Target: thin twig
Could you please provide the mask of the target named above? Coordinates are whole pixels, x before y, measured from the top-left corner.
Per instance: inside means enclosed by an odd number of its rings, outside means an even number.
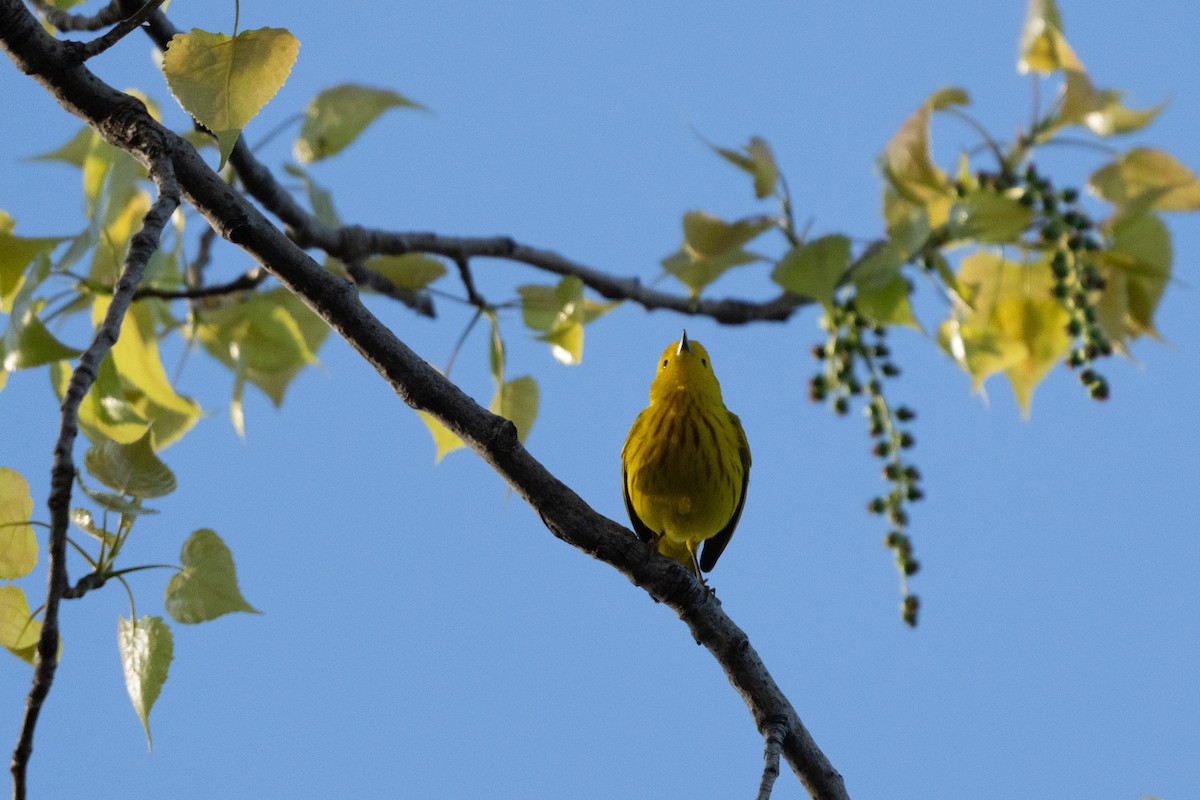
[[[478,308],[482,309],[488,306],[487,302],[483,298],[477,291],[470,268],[468,256],[463,255],[452,257],[459,271],[460,278],[467,294],[467,298],[470,303]]]
[[[134,295],[134,300],[149,298],[172,299],[189,299],[193,300],[226,295],[254,289],[266,280],[270,273],[257,265],[228,283],[173,290],[144,287],[137,290]]]
[[[36,648],[34,675],[17,744],[12,755],[11,770],[14,782],[14,800],[24,800],[26,793],[26,774],[39,714],[54,679],[59,646],[58,613],[61,600],[71,594],[66,565],[66,546],[72,484],[75,476],[73,448],[78,432],[78,409],[85,395],[95,381],[99,364],[117,340],[122,322],[148,262],[158,247],[162,231],[181,199],[171,162],[164,158],[151,167],[151,175],[157,187],[158,197],[144,217],[140,230],[131,237],[120,276],[104,319],[72,374],[62,401],[59,435],[55,446],[48,503],[51,521],[48,550],[49,574],[42,630]]]
[[[166,0],[149,0],[143,6],[130,16],[123,19],[110,30],[103,35],[79,47],[77,53],[82,62],[101,54],[113,46],[123,38],[148,20]]]
[[[55,28],[61,31],[94,31],[106,28],[118,22],[125,16],[119,6],[119,0],[113,0],[94,15],[87,15],[75,14],[58,9],[45,0],[30,0],[47,21]]]
[[[763,775],[756,800],[769,800],[774,784],[780,773],[779,763],[783,742],[787,732],[787,720],[782,718],[773,718],[763,725],[763,730],[765,742]]]

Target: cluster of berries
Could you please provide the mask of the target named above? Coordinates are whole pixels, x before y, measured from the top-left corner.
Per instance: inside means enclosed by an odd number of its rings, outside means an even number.
[[[908,592],[906,578],[919,570],[919,564],[913,556],[912,542],[905,531],[908,523],[907,504],[923,498],[923,493],[919,487],[920,475],[916,467],[904,462],[903,454],[915,444],[914,436],[902,426],[915,418],[915,412],[904,406],[892,409],[883,394],[883,379],[899,375],[900,370],[889,358],[890,352],[886,344],[886,328],[871,324],[855,307],[853,298],[837,301],[822,317],[821,324],[827,335],[826,343],[813,347],[813,356],[823,364],[823,370],[810,380],[810,399],[819,402],[830,401],[834,411],[842,416],[849,412],[852,397],[866,395],[865,413],[868,419],[868,431],[873,440],[872,453],[884,461],[882,475],[891,485],[890,491],[871,500],[866,506],[870,512],[886,516],[893,527],[883,541],[894,553],[903,584],[902,617],[909,625],[916,625],[918,599]]]

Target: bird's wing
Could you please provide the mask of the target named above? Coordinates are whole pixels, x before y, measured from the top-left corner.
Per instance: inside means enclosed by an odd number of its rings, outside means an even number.
[[[647,543],[652,542],[657,538],[656,534],[640,519],[635,510],[630,495],[628,470],[624,469],[622,471],[623,494],[625,506],[634,531],[640,540]]]
[[[730,412],[729,416],[735,427],[738,436],[739,454],[743,468],[743,477],[740,495],[736,506],[727,524],[716,534],[705,541],[700,560],[700,567],[705,572],[711,571],[728,543],[739,521],[747,495],[751,460],[749,445],[739,418]]]

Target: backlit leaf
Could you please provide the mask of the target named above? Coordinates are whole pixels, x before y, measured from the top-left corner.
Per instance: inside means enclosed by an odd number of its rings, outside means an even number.
[[[1170,211],[1200,211],[1200,178],[1169,153],[1149,148],[1134,148],[1091,175],[1087,184],[1091,190],[1114,205],[1123,206],[1146,200],[1154,208]]]
[[[583,294],[583,281],[575,276],[565,276],[556,286],[526,285],[517,288],[521,297],[523,320],[528,327],[544,333],[537,338],[550,344],[554,358],[563,364],[577,364],[581,361],[584,337],[583,326],[612,310],[618,303],[593,301]]]
[[[298,53],[299,43],[286,29],[263,28],[240,32],[235,37],[196,29],[173,37],[164,55],[162,69],[172,92],[182,107],[217,136],[220,153],[220,166],[223,167],[243,128],[276,93],[286,80]]]
[[[121,494],[141,498],[163,497],[176,489],[176,480],[171,470],[158,458],[153,449],[151,432],[147,431],[142,437],[130,444],[121,444],[111,441],[104,441],[92,446],[84,455],[84,465],[89,473],[106,486]]]
[[[14,303],[13,314],[3,340],[3,369],[8,372],[35,367],[78,356],[81,351],[63,344],[49,332],[37,316],[37,311],[43,302],[39,302],[18,309]]]
[[[137,621],[118,617],[118,645],[128,694],[134,709],[146,732],[148,744],[152,749],[152,743],[148,719],[151,708],[159,695],[163,684],[167,678],[169,666],[173,658],[173,641],[169,626],[158,616],[143,616]]]
[[[972,193],[955,203],[951,208],[948,219],[949,233],[954,239],[969,239],[989,243],[1005,243],[1017,241],[1033,219],[1033,210],[1009,196],[986,191]]]
[[[30,238],[15,236],[9,231],[0,230],[0,312],[10,313],[16,296],[22,285],[26,268],[39,255],[48,253],[66,239],[61,237],[50,237]]]
[[[939,343],[970,374],[977,389],[989,375],[1003,370],[1012,385],[1023,414],[1028,417],[1033,390],[1067,352],[1072,341],[1065,329],[1070,315],[1050,293],[1053,277],[1046,260],[1025,264],[1005,260],[991,253],[982,251],[965,257],[957,279],[971,310],[958,313],[939,328]]]
[[[195,401],[176,392],[165,372],[158,350],[152,304],[141,301],[130,306],[122,322],[119,338],[110,351],[127,398],[137,413],[151,424],[155,449],[161,449],[174,442],[191,428],[201,415],[201,409]],[[109,306],[109,297],[99,295],[93,305],[93,324],[100,325]]]
[[[0,586],[0,644],[16,656],[30,664],[34,663],[36,645],[41,633],[42,625],[41,621],[32,618],[26,597],[22,589],[12,585]]]
[[[811,298],[828,306],[833,302],[834,290],[849,266],[850,250],[849,238],[835,233],[813,240],[792,249],[780,259],[771,275],[773,281],[791,293]]]
[[[1021,74],[1033,71],[1045,74],[1060,68],[1062,63],[1057,44],[1061,38],[1062,20],[1054,0],[1029,0],[1026,17],[1020,39],[1018,69]],[[1061,34],[1055,38],[1054,33]]]
[[[856,309],[863,314],[875,325],[890,326],[896,325],[912,327],[920,330],[921,328],[913,313],[910,301],[911,287],[908,281],[901,275],[896,275],[891,281],[871,289],[858,291],[854,299]]]
[[[36,565],[38,552],[38,543],[32,527],[28,524],[32,513],[32,499],[28,484],[20,473],[8,468],[0,467],[0,578],[13,579],[21,577],[32,571]]]
[[[182,570],[171,578],[166,588],[164,600],[167,613],[178,622],[190,624],[208,621],[232,612],[261,613],[248,604],[242,595],[237,583],[235,566],[231,552],[216,533],[208,529],[200,529],[193,532],[184,543],[181,554]]]
[[[438,420],[427,412],[418,410],[417,414],[429,430],[433,438],[436,449],[435,463],[439,463],[447,454],[465,446],[464,442],[457,435],[450,431]]]
[[[233,372],[261,389],[277,406],[281,404],[288,386],[304,367],[317,363],[316,353],[328,334],[328,326],[292,293],[281,287],[268,291],[226,299],[218,308],[205,310],[198,315],[196,333],[205,349]]]
[[[446,269],[442,262],[435,258],[417,253],[412,253],[395,256],[387,255],[370,258],[363,264],[366,268],[386,278],[397,288],[413,291],[422,289],[445,274]]]
[[[81,169],[96,133],[89,127],[85,125],[80,127],[70,139],[58,148],[33,156],[28,160],[39,161],[56,161],[66,163]]]
[[[537,415],[539,400],[539,390],[536,382],[531,376],[523,376],[506,382],[499,387],[489,406],[489,410],[512,421],[517,429],[519,441],[524,442]]]
[[[305,111],[305,121],[294,147],[294,155],[301,163],[310,163],[338,153],[356,139],[361,132],[382,113],[391,108],[405,108],[424,109],[421,105],[393,91],[352,84],[343,84],[322,91],[311,100]]]
[[[778,168],[771,149],[765,140],[757,136],[752,138],[742,150],[736,150],[709,145],[716,152],[728,161],[752,176],[754,180],[755,195],[759,200],[773,195],[779,176]]]
[[[966,92],[956,87],[947,87],[937,91],[907,118],[886,146],[878,161],[879,167],[887,183],[884,197],[885,215],[890,221],[893,217],[888,207],[898,201],[927,211],[931,226],[943,224],[953,197],[946,174],[933,162],[929,127],[933,112],[969,102]]]
[[[79,407],[78,418],[81,430],[93,442],[110,440],[126,444],[137,440],[145,433],[150,422],[141,415],[126,394],[110,352],[102,359],[94,382]],[[72,374],[70,362],[60,361],[51,365],[50,374],[55,393],[60,400],[64,397]]]

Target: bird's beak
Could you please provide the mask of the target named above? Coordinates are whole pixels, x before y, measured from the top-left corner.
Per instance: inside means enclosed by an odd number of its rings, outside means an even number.
[[[685,352],[691,355],[692,351],[687,338],[686,330],[684,330],[679,345],[677,352],[677,356]]]

